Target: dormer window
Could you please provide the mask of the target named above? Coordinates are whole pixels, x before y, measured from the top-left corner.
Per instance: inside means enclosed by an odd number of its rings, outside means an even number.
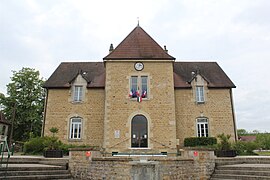
[[[74,102],[81,102],[82,100],[83,90],[83,86],[74,86],[74,94],[73,98]]]
[[[206,102],[206,91],[205,93],[207,86],[207,81],[199,74],[195,75],[193,75],[193,80],[192,78],[191,84],[193,89],[193,93],[194,101],[198,104],[202,104]]]
[[[202,86],[196,86],[196,102],[201,103],[202,103],[206,100],[203,99],[205,99],[204,96],[204,87]]]
[[[72,83],[71,92],[71,97],[70,101],[74,103],[80,103],[85,101],[85,94],[87,90],[86,91],[87,82],[80,73],[78,76],[77,74],[77,76]]]

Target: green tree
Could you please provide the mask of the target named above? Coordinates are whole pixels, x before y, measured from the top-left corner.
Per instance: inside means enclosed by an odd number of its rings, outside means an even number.
[[[237,129],[237,133],[239,137],[240,136],[247,135],[249,133],[244,129]]]
[[[269,150],[270,148],[270,133],[260,133],[256,135],[256,141],[259,145],[260,148]]]
[[[29,139],[30,133],[34,136],[39,136],[41,132],[43,113],[45,95],[45,91],[42,87],[44,82],[40,76],[39,72],[34,69],[30,68],[23,68],[19,71],[13,71],[13,76],[11,77],[11,81],[7,86],[7,97],[3,96],[0,96],[0,103],[4,108],[4,113],[7,119],[13,124],[12,133],[13,140],[25,141]]]

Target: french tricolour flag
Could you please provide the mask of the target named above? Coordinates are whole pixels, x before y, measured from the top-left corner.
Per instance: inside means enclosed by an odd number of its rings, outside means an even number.
[[[146,98],[147,91],[146,93],[145,89],[142,94],[142,98]]]
[[[141,102],[142,101],[142,97],[141,96],[137,96],[137,102]]]
[[[138,89],[136,92],[137,98],[137,102],[141,102],[142,100],[142,96],[141,98],[140,93]]]
[[[131,91],[130,90],[129,97],[132,97],[133,96],[133,92]]]

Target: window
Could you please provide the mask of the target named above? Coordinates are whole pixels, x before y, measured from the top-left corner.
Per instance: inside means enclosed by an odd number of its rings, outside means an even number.
[[[131,88],[130,86],[131,97],[133,98],[137,97],[138,82],[138,77],[136,76],[131,76],[130,82],[131,80],[130,84]]]
[[[130,81],[130,97],[133,98],[137,98],[135,97],[139,96],[143,98],[147,98],[148,96],[148,76],[131,76]]]
[[[82,96],[83,92],[82,94],[83,88],[83,86],[75,86],[74,89],[74,96],[73,100],[76,102],[78,102],[82,101]]]
[[[201,118],[197,119],[197,137],[208,137],[208,119],[206,118]]]
[[[81,139],[82,123],[82,119],[80,118],[72,118],[70,122],[70,133],[69,138],[72,139]]]
[[[202,86],[196,86],[196,102],[201,103],[205,102],[204,101],[204,87]]]

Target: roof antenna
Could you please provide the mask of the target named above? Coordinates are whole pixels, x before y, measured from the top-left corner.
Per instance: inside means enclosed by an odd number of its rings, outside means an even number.
[[[138,21],[137,27],[141,26],[139,24],[139,17],[137,17],[137,21]]]

